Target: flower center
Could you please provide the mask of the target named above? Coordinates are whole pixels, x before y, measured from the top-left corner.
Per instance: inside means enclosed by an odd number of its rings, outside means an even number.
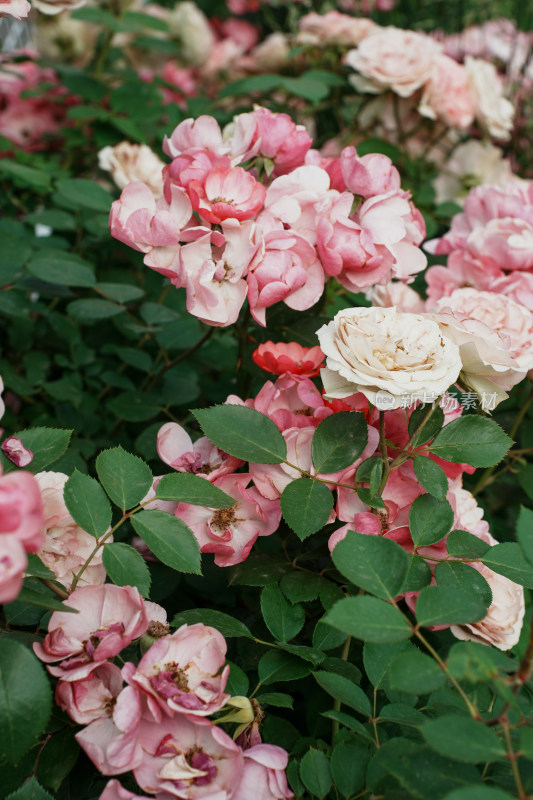
[[[218,509],[215,513],[211,521],[211,528],[224,532],[230,525],[236,521],[235,508],[226,508],[224,509]]]

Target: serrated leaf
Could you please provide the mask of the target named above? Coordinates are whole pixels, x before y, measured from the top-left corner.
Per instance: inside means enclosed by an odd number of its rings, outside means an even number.
[[[44,468],[58,460],[66,452],[73,430],[38,427],[17,432],[13,436],[20,438],[26,448],[30,449],[33,453],[33,459],[24,469],[35,474],[44,470]],[[14,465],[10,464],[4,467],[4,473],[14,469]]]
[[[258,673],[259,681],[263,684],[278,682],[298,680],[307,676],[310,670],[309,666],[299,658],[279,650],[270,650],[261,657],[258,667]]]
[[[299,604],[293,605],[287,600],[278,586],[271,584],[262,589],[260,604],[264,621],[273,636],[281,642],[289,641],[300,632],[305,621],[305,612]]]
[[[442,428],[429,447],[429,451],[446,460],[456,463],[466,463],[476,467],[489,467],[497,464],[507,453],[513,442],[495,421],[476,415],[466,415],[452,421]]]
[[[72,254],[59,251],[52,253],[44,251],[33,257],[26,266],[29,273],[43,281],[64,286],[87,288],[94,287],[97,282],[91,265]]]
[[[101,452],[96,459],[96,470],[101,484],[112,501],[124,511],[138,504],[146,495],[152,485],[153,479],[149,466],[140,458],[129,453],[119,446]]]
[[[281,496],[281,508],[284,519],[297,535],[302,540],[321,529],[328,522],[333,506],[333,494],[324,484],[317,480],[309,478],[299,478],[286,486]]]
[[[471,566],[460,562],[449,561],[437,564],[435,570],[435,575],[438,585],[459,589],[479,599],[485,606],[487,610],[492,602],[492,591],[487,581],[480,572]]]
[[[370,701],[362,689],[347,678],[339,674],[330,672],[319,671],[314,673],[314,678],[321,687],[325,691],[343,704],[357,711],[366,717],[372,716],[372,707]]]
[[[410,437],[414,436],[412,445],[416,446],[433,439],[438,432],[442,428],[444,421],[444,414],[441,407],[434,408],[422,427],[415,436],[416,431],[427,416],[431,408],[431,404],[422,404],[414,410],[410,416],[408,424],[408,432]]]
[[[367,748],[352,742],[342,742],[335,747],[331,756],[331,769],[335,787],[342,797],[349,798],[354,796],[364,785],[370,754]]]
[[[235,505],[236,500],[205,479],[189,473],[175,473],[162,476],[156,490],[156,497],[166,500],[172,500],[217,509],[230,508]]]
[[[448,554],[457,558],[462,558],[472,560],[476,560],[485,554],[491,549],[491,546],[469,532],[461,530],[452,530],[448,536],[446,542]]]
[[[320,575],[307,572],[293,571],[282,577],[280,584],[280,588],[291,603],[295,603],[305,601],[311,601],[318,598],[320,589],[325,580]]]
[[[446,536],[453,524],[454,518],[454,513],[448,501],[440,500],[429,494],[419,496],[415,499],[409,512],[409,527],[412,539],[416,548],[436,543]]]
[[[55,573],[44,565],[40,558],[34,554],[27,554],[28,561],[28,565],[25,572],[25,576],[30,576],[47,579],[55,580]]]
[[[446,676],[434,659],[414,648],[412,648],[397,657],[390,665],[389,684],[391,689],[414,694],[428,694],[442,687],[446,682]]]
[[[0,728],[0,758],[14,764],[35,744],[46,725],[51,711],[52,695],[50,686],[44,667],[28,648],[16,641],[4,638],[0,648],[0,717],[2,721]]]
[[[33,775],[23,786],[16,791],[10,794],[5,800],[53,800],[52,796],[38,782]]]
[[[277,707],[293,709],[293,698],[289,695],[282,693],[273,692],[271,693],[266,693],[258,695],[256,698],[260,705],[263,706],[271,705]]]
[[[314,796],[322,799],[326,797],[332,785],[332,778],[330,764],[326,754],[321,751],[314,749],[310,749],[303,758],[300,764],[300,776],[303,783],[308,790]]]
[[[359,720],[344,712],[332,710],[330,711],[322,712],[322,716],[337,722],[339,723],[363,738],[373,743],[374,741],[372,737]]]
[[[332,473],[342,470],[354,463],[359,457],[367,444],[368,436],[368,428],[364,414],[357,412],[343,411],[327,417],[320,422],[314,433],[312,441],[312,461],[318,473]]]
[[[326,616],[325,621],[331,626],[359,639],[366,641],[379,643],[394,642],[410,638],[412,633],[409,623],[398,609],[383,600],[368,596],[357,596],[343,599],[336,603]]]
[[[253,638],[249,629],[244,623],[221,611],[201,608],[186,610],[175,615],[171,623],[172,626],[179,627],[184,624],[190,625],[200,623],[216,628],[225,638],[238,637],[242,637]]]
[[[81,527],[81,528],[97,538],[103,535],[111,525],[112,515],[111,505],[103,489],[95,479],[76,470],[66,482],[63,494],[66,507],[73,518]]]
[[[79,323],[94,324],[102,320],[116,316],[125,312],[126,307],[103,299],[97,298],[88,298],[75,300],[68,304],[67,309],[68,314],[75,318]]]
[[[282,463],[285,459],[287,453],[285,441],[278,428],[267,416],[245,406],[227,404],[193,411],[195,417],[199,423],[204,433],[214,444],[225,452],[238,458],[255,463],[274,464]]]
[[[384,537],[374,536],[349,531],[346,537],[337,544],[332,553],[332,560],[341,573],[357,586],[381,598],[392,600],[397,596],[405,580],[409,562],[409,556],[397,543]]]
[[[420,455],[416,455],[413,460],[415,474],[418,480],[424,489],[439,500],[445,500],[448,490],[448,479],[443,469],[436,463],[429,458]]]
[[[108,576],[116,586],[135,586],[144,597],[149,597],[151,578],[147,564],[139,552],[128,544],[120,542],[106,543],[103,549],[103,564]]]
[[[486,607],[482,601],[461,590],[447,586],[430,586],[421,590],[417,600],[416,609],[416,616],[418,624],[423,626],[436,625],[466,624],[478,621],[484,618],[487,612]]]
[[[160,561],[179,572],[201,574],[200,555],[200,547],[192,531],[179,519],[163,511],[148,511],[144,510],[131,517],[131,524],[136,532]]]
[[[16,598],[17,602],[39,607],[48,610],[53,610],[78,613],[77,609],[72,608],[64,603],[55,596],[51,594],[41,593],[27,586],[23,586]]]
[[[60,196],[64,200],[70,205],[102,212],[109,212],[113,199],[112,195],[106,190],[93,181],[86,179],[78,179],[65,179],[57,182],[56,188]],[[99,9],[87,9],[82,11],[99,11]],[[114,17],[109,15],[113,21],[114,23]]]
[[[516,543],[510,542],[506,542],[494,546],[482,557],[481,561],[492,570],[527,588],[533,589],[533,566],[526,562],[523,555],[520,546]]]

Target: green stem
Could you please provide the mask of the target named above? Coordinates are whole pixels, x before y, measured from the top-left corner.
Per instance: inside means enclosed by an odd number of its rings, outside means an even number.
[[[344,661],[348,661],[349,652],[352,639],[352,637],[348,636],[344,644],[342,652],[340,657]],[[332,743],[338,733],[339,729],[339,722],[336,720],[332,720]],[[341,701],[335,697],[334,703],[333,710],[339,712],[341,707]]]
[[[379,447],[381,454],[383,466],[383,472],[378,492],[381,497],[391,471],[391,465],[389,461],[385,436],[385,412],[380,409],[379,414],[380,435],[379,442]]]

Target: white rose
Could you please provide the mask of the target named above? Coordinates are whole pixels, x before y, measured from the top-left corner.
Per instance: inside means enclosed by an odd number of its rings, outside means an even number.
[[[451,632],[457,639],[473,641],[493,646],[501,650],[507,650],[516,645],[519,639],[525,611],[524,594],[523,588],[509,579],[494,572],[483,564],[475,564],[478,570],[488,582],[492,592],[492,602],[485,617],[477,622],[460,626],[452,625]],[[480,537],[492,546],[499,543],[490,535]]]
[[[109,172],[118,188],[122,189],[130,183],[135,181],[139,181],[148,185],[156,197],[161,197],[163,193],[163,183],[162,172],[164,164],[154,152],[145,144],[134,144],[124,141],[114,146],[105,146],[98,154],[99,169]]]
[[[178,3],[169,15],[168,22],[171,33],[179,39],[181,44],[181,55],[186,63],[196,66],[201,66],[206,62],[211,53],[214,43],[214,36],[205,15],[194,3],[188,1]]]
[[[469,140],[455,148],[451,156],[446,162],[433,183],[436,194],[436,204],[452,201],[462,205],[468,191],[473,187],[484,183],[500,186],[515,178],[512,173],[509,161],[503,158],[503,151],[487,141]]]
[[[439,396],[457,379],[462,366],[458,346],[444,336],[436,322],[424,314],[400,313],[394,308],[374,308],[345,309],[339,312],[331,323],[322,327],[317,333],[321,347],[327,358],[326,365],[321,374],[327,397],[341,399],[361,391],[372,403],[381,403],[379,393],[386,393],[383,402],[390,409],[402,406],[412,395]]]
[[[465,60],[465,65],[469,76],[470,86],[473,94],[476,111],[475,116],[480,125],[487,131],[489,135],[502,140],[508,140],[513,126],[514,114],[514,105],[503,96],[503,85],[494,65],[482,59],[477,59],[467,56]]]
[[[72,11],[85,5],[86,0],[32,0],[32,6],[38,9],[41,13],[49,15],[55,15],[60,13],[63,11]]]

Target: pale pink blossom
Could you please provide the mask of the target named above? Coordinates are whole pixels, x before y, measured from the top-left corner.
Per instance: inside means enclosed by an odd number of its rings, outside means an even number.
[[[242,221],[254,217],[262,207],[265,199],[266,191],[265,187],[260,183],[248,172],[241,167],[235,167],[228,169],[217,167],[208,173],[204,180],[190,180],[187,189],[193,208],[206,221],[215,224],[219,224],[223,221],[230,218]]]
[[[129,771],[140,765],[143,759],[143,751],[139,743],[139,729],[142,712],[141,694],[131,686],[127,686],[117,695],[114,703],[110,703],[107,709],[107,714],[96,719],[76,734],[75,739],[102,775],[114,775]]]
[[[253,400],[247,401],[247,405],[271,418],[281,431],[294,427],[316,427],[321,420],[333,413],[329,404],[311,380],[291,375],[283,375],[274,382],[267,381]],[[230,397],[227,402],[234,402]]]
[[[512,180],[518,180],[512,173],[509,160],[504,158],[501,148],[496,147],[488,141],[481,141],[472,139],[458,145],[443,165],[433,183],[435,190],[437,204],[449,201],[462,205],[469,189],[480,184],[503,185]]]
[[[371,20],[363,17],[353,17],[334,10],[323,14],[312,12],[304,15],[299,22],[298,42],[309,44],[348,46],[355,46],[378,26]]]
[[[44,541],[38,552],[39,557],[48,568],[53,571],[58,581],[69,590],[74,576],[78,573],[95,548],[95,538],[82,529],[70,515],[63,498],[64,487],[69,477],[63,473],[49,472],[41,472],[36,475],[42,498],[44,518],[42,529]],[[96,553],[80,578],[80,584],[96,585],[105,583],[106,572],[102,562],[103,550]],[[113,541],[112,536],[106,541]]]
[[[43,642],[34,644],[34,652],[44,663],[62,662],[57,666],[48,668],[51,674],[64,680],[78,680],[90,674],[95,667],[116,655],[134,640],[142,636],[148,628],[149,620],[143,599],[136,588],[129,586],[120,587],[111,584],[100,586],[88,586],[75,589],[68,598],[68,606],[75,609],[80,613],[55,611],[52,615],[48,625],[48,632]]]
[[[225,453],[214,445],[205,437],[201,437],[193,443],[189,435],[184,428],[176,423],[170,422],[163,425],[159,430],[157,437],[157,451],[161,460],[177,471],[193,473],[212,481],[223,476],[234,472],[244,462]]]
[[[275,179],[267,190],[265,202],[265,208],[271,216],[303,236],[314,246],[316,240],[316,218],[318,213],[331,206],[334,201],[338,196],[336,192],[330,192],[330,181],[328,173],[319,167],[312,165],[307,165],[295,168],[290,174],[281,176]]]
[[[44,540],[44,534],[41,527],[43,520],[43,509],[38,482],[31,473],[23,471],[17,471],[0,476],[0,540],[5,534],[16,538],[21,544],[26,552],[35,553],[41,548]]]
[[[106,785],[102,794],[100,795],[99,800],[151,800],[151,797],[144,795],[137,795],[124,788],[116,779],[111,779]]]
[[[253,222],[242,223],[235,219],[226,219],[222,224],[222,245],[219,239],[213,244],[211,234],[207,233],[196,240],[182,247],[180,253],[180,267],[182,280],[187,292],[187,311],[209,325],[226,326],[235,323],[247,295],[246,273],[257,247],[253,241]]]
[[[26,552],[22,543],[16,535],[2,532],[0,536],[0,604],[9,603],[15,600],[22,586],[24,574],[28,563]]]
[[[109,662],[104,662],[97,667],[85,678],[73,681],[59,680],[56,687],[55,696],[56,704],[72,718],[78,724],[87,725],[97,719],[109,716],[110,711],[123,687],[123,680],[119,667]]]
[[[324,356],[319,346],[310,348],[302,346],[295,342],[277,342],[268,341],[259,345],[252,355],[253,361],[264,370],[277,375],[289,374],[310,378],[318,375],[323,362]]]
[[[350,79],[359,91],[377,93],[390,89],[401,97],[409,97],[430,78],[435,61],[442,48],[437,42],[426,35],[392,27],[378,28],[362,39],[357,49],[347,52],[344,62],[357,72]]]
[[[213,483],[236,500],[232,507],[214,510],[184,503],[180,503],[175,515],[185,522],[193,532],[200,545],[201,552],[215,554],[215,563],[219,566],[231,566],[245,560],[258,536],[268,536],[277,530],[281,517],[279,501],[265,499],[254,487],[249,487],[250,474],[235,474],[220,478]]]
[[[288,800],[293,797],[293,793],[289,788],[285,773],[288,762],[288,753],[280,747],[270,744],[258,744],[244,751],[244,770],[239,784],[231,800],[248,800],[252,797],[256,800]]]
[[[206,716],[219,711],[230,697],[224,690],[229,673],[229,666],[225,666],[227,646],[223,636],[214,628],[199,623],[191,626],[184,625],[172,634],[160,638],[144,655],[137,666],[129,661],[123,668],[122,673],[126,681],[146,695],[148,707],[155,719],[160,721],[165,714],[170,715],[179,712],[193,715]]]
[[[394,281],[384,285],[377,285],[368,292],[367,296],[371,301],[373,306],[386,307],[396,307],[397,311],[418,314],[425,312],[425,303],[417,292],[405,283],[398,281]]]
[[[288,114],[280,113],[275,113],[264,107],[258,107],[248,115],[247,125],[252,119],[255,126],[254,134],[250,142],[250,147],[256,145],[253,150],[259,155],[272,160],[276,168],[276,175],[287,173],[304,163],[306,154],[310,147],[312,142],[311,138],[303,125],[297,125]]]
[[[359,157],[354,147],[345,147],[340,154],[340,166],[346,187],[349,191],[366,199],[372,196],[400,190],[400,175],[390,158],[381,154],[369,154]]]
[[[504,95],[503,83],[494,64],[482,59],[477,59],[467,56],[465,60],[465,65],[468,75],[474,102],[476,120],[489,135],[501,140],[509,140],[513,126],[515,109],[512,103]]]
[[[8,437],[2,444],[1,448],[5,456],[19,468],[26,467],[33,459],[34,454],[30,449],[25,447],[21,439],[15,436]]]
[[[27,17],[31,9],[31,4],[26,0],[0,0],[0,17],[3,15],[9,15],[19,20]]]
[[[214,117],[203,115],[195,119],[189,118],[180,123],[174,130],[170,137],[164,137],[163,150],[169,157],[174,158],[186,152],[205,149],[219,155],[226,155],[226,150],[223,144],[222,133],[218,124]]]
[[[515,270],[508,275],[498,278],[492,282],[491,288],[494,292],[498,292],[505,295],[516,302],[524,306],[533,312],[533,273],[529,272],[524,272]]]
[[[247,278],[250,309],[254,319],[262,325],[266,325],[266,308],[278,302],[283,302],[289,307],[296,310],[307,310],[318,301],[324,289],[324,273],[313,246],[303,237],[294,232],[274,230],[265,234],[261,242],[259,249],[250,265]]]
[[[279,31],[269,35],[255,47],[250,55],[251,67],[253,71],[262,72],[276,72],[280,71],[290,58],[290,40],[287,34]]]
[[[465,67],[446,55],[438,55],[434,62],[433,71],[429,79],[425,84],[422,97],[418,109],[421,114],[431,119],[437,119],[448,126],[463,129],[467,128],[473,123],[476,108],[468,73]]]
[[[140,742],[143,749],[142,763],[134,769],[134,776],[142,790],[163,798],[182,798],[186,800],[196,800],[200,798],[207,800],[230,800],[241,778],[244,762],[243,752],[224,731],[207,720],[185,714],[177,714],[158,723],[143,719],[140,729]]]

